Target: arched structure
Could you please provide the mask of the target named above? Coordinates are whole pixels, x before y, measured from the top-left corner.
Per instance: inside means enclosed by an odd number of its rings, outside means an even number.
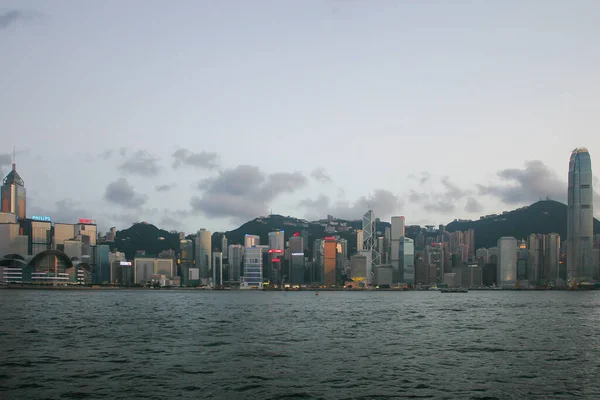
[[[13,253],[12,254],[8,254],[3,257],[3,259],[10,259],[21,260],[25,261],[25,258],[19,254]]]
[[[57,261],[62,262],[64,266],[63,268],[66,269],[73,267],[73,263],[71,259],[64,252],[57,250],[47,250],[37,254],[29,261],[28,265],[34,268],[36,271],[41,261],[46,257],[52,256],[56,257]]]

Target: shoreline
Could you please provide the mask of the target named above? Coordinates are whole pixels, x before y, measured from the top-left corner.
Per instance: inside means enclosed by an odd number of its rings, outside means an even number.
[[[183,287],[166,287],[162,288],[140,287],[108,286],[72,286],[30,285],[24,284],[22,285],[4,285],[0,286],[0,290],[4,289],[9,290],[33,290],[84,291],[125,290],[148,291],[207,291],[222,292],[237,291],[248,292],[312,292],[316,291],[323,292],[440,292],[440,290],[391,288],[365,289],[325,288],[308,288],[281,290],[282,289],[234,289]],[[600,290],[595,288],[593,289],[545,288],[534,288],[530,289],[512,288],[501,289],[487,288],[469,288],[468,292],[491,291],[581,291]]]

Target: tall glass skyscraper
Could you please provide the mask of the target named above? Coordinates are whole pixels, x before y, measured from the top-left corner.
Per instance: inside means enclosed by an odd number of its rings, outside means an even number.
[[[594,278],[592,243],[593,239],[593,196],[591,158],[587,148],[580,147],[573,150],[570,158],[568,184],[567,247],[567,267],[569,284],[573,285],[582,282],[592,282]]]

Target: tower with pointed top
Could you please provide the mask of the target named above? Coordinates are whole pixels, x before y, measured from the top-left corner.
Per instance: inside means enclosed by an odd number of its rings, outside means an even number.
[[[567,274],[570,285],[575,285],[584,282],[593,282],[595,273],[592,260],[593,222],[593,203],[592,168],[590,154],[586,148],[580,147],[572,151],[569,166],[568,184],[567,243]]]
[[[16,163],[13,151],[13,158],[12,169],[4,179],[2,186],[0,189],[0,197],[1,201],[0,206],[0,211],[7,213],[11,213],[16,215],[18,219],[26,219],[26,192],[24,182],[16,170]]]

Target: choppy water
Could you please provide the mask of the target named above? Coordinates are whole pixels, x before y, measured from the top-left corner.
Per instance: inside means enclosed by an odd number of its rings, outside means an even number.
[[[374,398],[520,399],[525,398],[600,398],[600,292],[470,292],[466,294],[443,294],[436,292],[322,292],[317,296],[310,292],[112,291],[32,291],[0,290],[0,399],[70,398],[221,398],[232,399],[321,398],[325,399]]]

